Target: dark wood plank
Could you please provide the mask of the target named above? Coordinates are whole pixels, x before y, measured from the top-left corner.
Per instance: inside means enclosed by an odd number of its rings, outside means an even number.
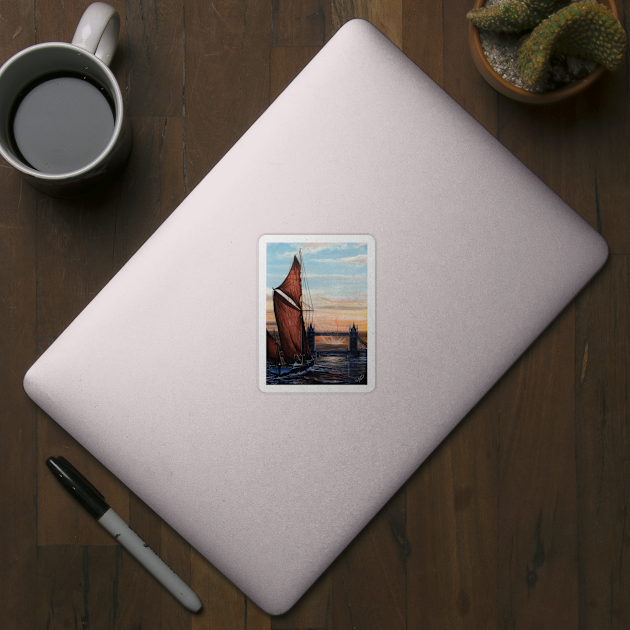
[[[331,4],[330,0],[272,0],[272,46],[305,46],[310,47],[323,45],[330,38],[330,18]]]
[[[497,594],[498,598],[497,624],[511,628],[555,629],[560,627],[575,628],[578,622],[577,562],[577,532],[575,526],[577,515],[575,447],[574,324],[574,308],[571,304],[506,375],[501,383],[499,437]]]
[[[4,446],[0,482],[0,539],[4,542],[0,547],[0,562],[3,569],[0,575],[0,619],[12,620],[12,627],[20,630],[34,627],[33,610],[27,603],[33,598],[32,585],[35,577],[36,561],[35,549],[37,537],[36,503],[37,489],[37,468],[36,407],[27,397],[22,386],[22,379],[27,370],[36,359],[36,217],[35,212],[36,194],[4,160],[0,160],[0,289],[0,442]]]
[[[451,96],[482,124],[491,133],[497,136],[497,126],[496,107],[498,95],[481,76],[474,65],[469,51],[466,12],[471,8],[472,2],[468,0],[442,0],[443,22],[443,55],[444,89]]]
[[[402,33],[402,50],[426,73],[440,86],[444,86],[443,36],[444,32],[442,0],[403,0]]]
[[[498,113],[500,141],[560,196],[579,213],[597,227],[596,204],[595,164],[590,139],[592,134],[591,125],[599,125],[603,122],[599,117],[590,94],[584,94],[573,100],[550,105],[541,109],[531,105],[514,102],[500,96]],[[528,134],[525,142],[523,134]]]
[[[36,194],[4,160],[0,159],[0,290],[0,444],[4,445],[0,479],[0,538],[2,542],[0,549],[0,593],[0,619],[16,630],[26,630],[36,626],[35,594],[32,588],[36,578],[36,550],[37,530],[36,511],[37,475],[36,408],[25,395],[22,386],[23,375],[36,358],[36,247]],[[3,63],[22,48],[35,43],[36,39],[33,2],[21,1],[0,4],[0,63]]]
[[[58,3],[53,0],[39,0],[35,4],[37,11],[36,17],[37,29],[37,43],[56,41],[63,42],[71,42],[80,19],[85,10],[90,3],[76,2]],[[125,2],[118,0],[112,0],[109,4],[117,10],[121,17],[121,35],[120,40],[124,42],[125,24]]]
[[[35,547],[37,540],[37,458],[37,411],[22,389],[22,378],[37,357],[35,343],[35,329],[36,256],[35,247],[36,221],[35,212],[36,194],[4,160],[0,160],[0,293],[0,419],[3,466],[5,473],[0,480],[0,499],[2,515],[0,519],[0,538],[3,542],[0,552],[0,564],[4,569],[0,582],[3,594],[0,600],[0,618],[17,627],[27,627],[33,623],[31,606],[32,588],[36,566]]]
[[[34,3],[29,0],[18,0],[14,2],[2,2],[2,20],[0,20],[0,63],[2,64],[14,54],[26,47],[37,43],[36,36]]]
[[[360,18],[368,20],[402,50],[402,12],[403,0],[332,0],[332,31],[333,35],[346,21],[355,18]]]
[[[630,213],[626,211],[630,206],[630,179],[627,174],[630,161],[627,149],[630,143],[630,64],[626,62],[617,72],[605,75],[589,95],[593,102],[588,118],[583,125],[589,133],[582,146],[586,148],[593,166],[590,176],[591,186],[595,199],[586,218],[599,230],[607,241],[612,253],[630,254]],[[629,15],[628,2],[620,3],[622,16],[624,4],[626,6],[625,15]],[[569,166],[574,166],[572,161]]]
[[[576,425],[578,504],[579,617],[581,629],[612,628],[630,628],[630,568],[627,560],[630,549],[630,529],[627,525],[627,516],[630,503],[630,435],[628,431],[630,376],[628,361],[630,354],[630,261],[627,256],[613,255],[597,278],[580,296],[576,305]]]
[[[183,18],[184,9],[182,0],[138,0],[127,3],[126,18],[126,34],[128,45],[125,52],[126,57],[127,103],[129,114],[133,116],[181,116],[183,107],[183,49],[184,41]]]
[[[111,630],[114,626],[114,618],[117,605],[116,548],[110,547],[65,545],[61,546],[42,547],[38,551],[38,569],[35,587],[38,595],[34,608],[37,616],[37,622],[32,628],[45,628],[49,630],[67,630],[71,628],[88,628],[98,630]]]
[[[406,489],[404,486],[387,504],[339,557],[332,566],[332,627],[336,630],[351,630],[355,628],[401,630],[406,629],[407,607],[406,567],[410,549],[406,533]]]
[[[185,111],[186,191],[191,191],[269,105],[269,48],[271,41],[271,11],[268,3],[261,0],[239,3],[228,0],[222,0],[212,3],[194,2],[186,6],[185,21],[186,36],[185,55]]]
[[[407,566],[408,630],[419,630],[425,628],[476,628],[491,627],[488,621],[496,619],[496,588],[497,494],[499,387],[495,387],[467,416],[412,477],[407,484],[407,534],[411,551]]]
[[[589,152],[593,166],[589,180],[594,191],[595,201],[590,205],[588,219],[602,234],[607,241],[612,253],[630,254],[630,213],[626,212],[630,205],[630,180],[628,173],[630,158],[627,149],[630,142],[630,65],[627,51],[626,60],[615,73],[606,73],[595,86],[583,96],[590,104],[588,115],[580,126],[586,128],[588,135],[581,147]],[[617,3],[620,22],[629,33],[630,1],[623,0]],[[584,133],[584,129],[574,128],[574,132]],[[578,177],[571,177],[574,183],[578,182]],[[569,162],[568,167],[574,167],[573,162]]]

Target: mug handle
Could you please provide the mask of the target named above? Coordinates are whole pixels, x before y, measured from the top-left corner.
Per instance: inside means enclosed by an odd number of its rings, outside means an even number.
[[[95,2],[87,7],[80,20],[71,43],[93,54],[109,66],[113,58],[116,49],[120,27],[120,16],[115,8],[103,2]]]

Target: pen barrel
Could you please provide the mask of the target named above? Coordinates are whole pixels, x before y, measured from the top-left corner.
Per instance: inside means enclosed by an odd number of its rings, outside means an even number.
[[[127,524],[111,507],[97,521],[152,574],[178,601],[188,609],[196,613],[201,607],[201,603],[198,597],[159,557]]]

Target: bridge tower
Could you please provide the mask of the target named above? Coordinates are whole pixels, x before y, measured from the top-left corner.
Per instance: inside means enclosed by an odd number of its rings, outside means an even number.
[[[358,331],[354,323],[349,329],[349,333],[348,335],[349,339],[349,343],[348,348],[349,356],[353,357],[357,357],[359,355],[358,346]]]
[[[307,334],[307,339],[311,354],[314,357],[316,357],[316,339],[315,330],[312,323],[308,325]]]

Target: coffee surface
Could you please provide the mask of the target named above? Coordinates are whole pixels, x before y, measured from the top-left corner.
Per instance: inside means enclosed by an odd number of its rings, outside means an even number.
[[[16,109],[13,121],[13,134],[15,142],[24,159],[35,169],[45,173],[58,174],[76,171],[95,160],[105,149],[114,132],[114,115],[103,89],[82,78],[71,76],[59,76],[39,83],[26,92]]]

